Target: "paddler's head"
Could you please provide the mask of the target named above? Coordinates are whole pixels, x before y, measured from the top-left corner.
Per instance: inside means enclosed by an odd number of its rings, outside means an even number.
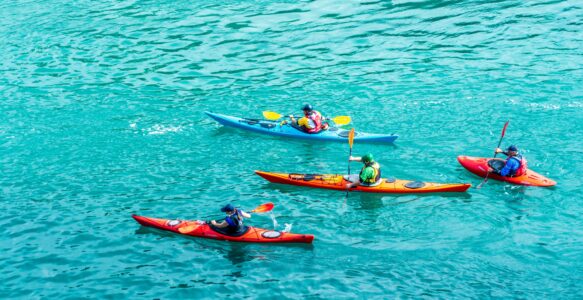
[[[374,162],[374,158],[372,154],[369,153],[365,155],[362,158],[362,162],[366,164],[370,164]]]
[[[233,214],[235,210],[234,206],[230,204],[229,204],[225,205],[225,206],[221,208],[221,211],[226,213],[229,214]]]
[[[302,109],[304,113],[305,116],[309,115],[313,110],[313,109],[312,105],[308,104],[305,104]]]
[[[507,152],[509,156],[516,156],[518,153],[518,148],[514,145],[512,145],[507,148]]]

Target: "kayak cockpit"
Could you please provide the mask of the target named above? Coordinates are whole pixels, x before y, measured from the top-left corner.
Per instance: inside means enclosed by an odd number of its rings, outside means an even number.
[[[241,229],[236,232],[231,232],[225,228],[219,228],[210,224],[208,224],[210,229],[220,234],[232,237],[239,237],[245,235],[250,229],[250,227],[245,225],[240,228]]]

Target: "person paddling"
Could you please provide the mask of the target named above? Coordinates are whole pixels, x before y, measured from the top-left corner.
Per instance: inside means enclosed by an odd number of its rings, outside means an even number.
[[[347,189],[359,186],[359,185],[366,186],[375,186],[381,183],[381,171],[380,166],[374,159],[372,154],[367,154],[361,157],[356,157],[350,156],[348,161],[358,161],[363,162],[364,165],[359,175],[358,176],[358,180],[350,178],[346,179],[353,182],[346,185]]]
[[[221,208],[221,211],[226,213],[227,215],[223,221],[219,223],[213,220],[209,223],[220,232],[229,235],[234,235],[238,234],[243,233],[247,230],[247,226],[243,226],[243,218],[251,218],[251,214],[243,211],[243,210],[235,208],[232,204],[228,204]]]
[[[319,132],[328,128],[328,124],[325,122],[326,118],[322,116],[320,112],[313,109],[312,105],[308,104],[305,104],[302,109],[305,116],[297,120],[291,114],[289,117],[291,120],[291,126],[295,128],[304,132],[314,134]]]
[[[498,148],[494,151],[497,153],[502,153],[508,157],[505,161],[501,159],[492,159],[492,161],[503,161],[505,165],[501,168],[492,168],[491,163],[488,172],[496,174],[506,177],[515,177],[520,176],[525,174],[527,169],[527,162],[525,158],[519,154],[518,148],[514,144],[508,147],[506,152]]]

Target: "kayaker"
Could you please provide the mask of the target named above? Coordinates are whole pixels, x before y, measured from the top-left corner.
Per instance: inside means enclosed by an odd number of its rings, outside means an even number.
[[[329,125],[325,122],[326,118],[322,116],[320,112],[313,109],[312,105],[308,104],[305,104],[302,109],[304,116],[297,121],[293,115],[289,116],[291,123],[290,125],[295,128],[304,132],[314,134],[327,129]]]
[[[506,177],[515,177],[520,176],[525,174],[527,169],[527,161],[523,156],[519,154],[518,149],[514,144],[508,147],[506,152],[499,148],[494,151],[497,153],[502,153],[508,157],[505,161],[504,167],[498,170],[489,167],[489,172],[497,174]],[[502,161],[502,159],[496,159]]]
[[[346,188],[351,188],[359,186],[375,186],[381,183],[381,172],[380,165],[374,161],[373,155],[369,153],[361,157],[356,157],[350,156],[348,161],[358,161],[363,162],[364,165],[360,172],[358,176],[358,180],[348,180],[353,182],[346,185]]]
[[[251,218],[251,214],[245,212],[240,209],[235,208],[232,204],[228,204],[220,209],[221,211],[226,213],[225,220],[219,223],[214,220],[210,222],[213,227],[220,229],[221,232],[230,235],[241,233],[246,231],[247,227],[243,225],[243,218]]]

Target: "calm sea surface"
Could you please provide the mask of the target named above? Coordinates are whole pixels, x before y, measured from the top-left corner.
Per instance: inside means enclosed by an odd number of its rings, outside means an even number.
[[[583,168],[583,6],[581,1],[131,1],[2,1],[0,8],[0,299],[144,298],[354,298],[583,298],[583,213],[581,172]],[[341,173],[347,168],[348,145],[288,140],[222,127],[204,115],[204,111],[259,118],[263,109],[283,113],[298,112],[307,101],[329,116],[350,115],[357,130],[401,135],[394,145],[354,144],[354,154],[374,153],[386,176],[427,181],[480,183],[481,179],[464,170],[456,161],[457,155],[491,156],[505,121],[511,119],[503,145],[518,144],[534,170],[559,182],[555,188],[518,187],[491,180],[481,189],[471,188],[467,194],[410,196],[350,194],[344,206],[344,193],[270,184],[254,174],[252,170]],[[289,223],[293,232],[315,234],[313,246],[284,246],[239,244],[191,238],[142,228],[130,217],[132,213],[161,218],[204,219],[221,216],[219,208],[228,202],[249,209],[268,201],[276,203],[273,214],[255,215],[246,224],[282,230]]]

